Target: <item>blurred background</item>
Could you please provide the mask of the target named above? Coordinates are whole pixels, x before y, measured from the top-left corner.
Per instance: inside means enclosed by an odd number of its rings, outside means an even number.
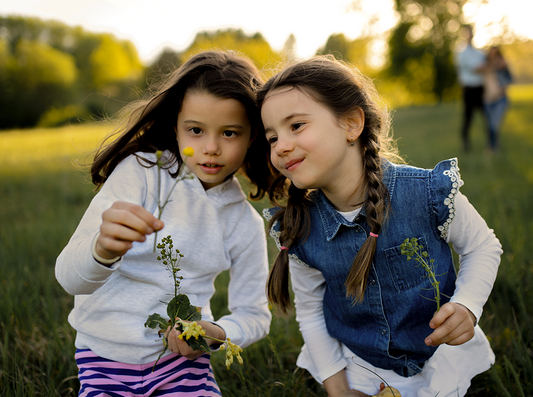
[[[49,127],[89,120],[112,114],[139,94],[159,71],[168,72],[198,50],[213,48],[239,50],[254,60],[266,73],[285,60],[329,53],[354,64],[364,72],[376,78],[379,91],[394,108],[460,99],[460,88],[457,82],[454,55],[466,45],[462,25],[474,25],[474,46],[481,48],[499,44],[512,70],[515,84],[533,83],[533,27],[524,11],[524,2],[520,0],[331,0],[325,5],[310,5],[305,1],[272,0],[267,2],[236,0],[219,1],[131,0],[85,0],[70,2],[59,0],[19,0],[0,3],[0,129],[40,126]]]

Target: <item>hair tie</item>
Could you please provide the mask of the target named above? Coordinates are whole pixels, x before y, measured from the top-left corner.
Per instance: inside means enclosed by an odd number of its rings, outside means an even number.
[[[281,246],[280,250],[288,250],[288,248],[284,246]]]
[[[378,234],[376,234],[372,232],[369,233],[371,237],[373,237],[378,238]]]

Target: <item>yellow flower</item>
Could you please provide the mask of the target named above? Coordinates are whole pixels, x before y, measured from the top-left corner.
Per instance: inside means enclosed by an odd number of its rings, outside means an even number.
[[[194,149],[191,147],[187,147],[183,149],[183,153],[185,156],[192,157],[194,154]]]
[[[205,336],[205,331],[200,324],[199,326],[196,321],[194,321],[190,323],[182,323],[183,327],[182,335],[179,336],[180,339],[183,339],[183,336],[185,336],[187,340],[193,337],[197,340],[199,336]]]
[[[226,359],[225,363],[227,367],[227,369],[229,369],[234,360],[232,356],[236,356],[238,361],[241,365],[243,364],[243,360],[239,353],[243,351],[241,347],[235,344],[230,342],[230,338],[227,338],[225,344],[221,346],[221,350],[226,350]]]

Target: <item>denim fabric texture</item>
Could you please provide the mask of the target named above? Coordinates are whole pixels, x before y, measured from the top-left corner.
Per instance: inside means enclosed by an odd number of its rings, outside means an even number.
[[[405,165],[395,165],[383,159],[384,180],[390,195],[389,213],[377,240],[377,248],[368,279],[363,301],[354,305],[353,298],[346,298],[345,281],[358,251],[369,235],[370,229],[366,222],[365,209],[351,223],[338,213],[322,192],[318,190],[312,192],[311,219],[311,230],[308,238],[289,250],[290,257],[305,265],[321,270],[326,282],[323,310],[329,334],[343,343],[356,355],[377,367],[393,370],[405,378],[420,373],[424,364],[437,349],[425,345],[424,340],[432,331],[428,324],[436,310],[436,303],[432,300],[434,292],[426,271],[414,260],[407,261],[406,256],[401,254],[400,246],[406,238],[416,237],[433,260],[441,293],[441,304],[446,303],[454,292],[456,276],[451,251],[446,241],[448,226],[454,218],[454,199],[462,182],[459,175],[456,158],[440,162],[432,171]],[[279,247],[279,222],[275,223],[270,231]],[[272,208],[264,212],[268,220],[278,209]]]

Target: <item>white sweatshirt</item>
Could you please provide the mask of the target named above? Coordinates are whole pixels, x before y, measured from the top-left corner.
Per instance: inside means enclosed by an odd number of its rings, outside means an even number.
[[[80,349],[90,349],[99,356],[124,363],[143,364],[155,361],[163,347],[157,331],[143,326],[149,315],[157,313],[167,318],[166,305],[174,295],[174,284],[171,275],[162,263],[156,259],[160,252],[153,252],[155,233],[149,236],[144,243],[134,243],[133,247],[120,261],[108,268],[97,262],[92,255],[91,244],[100,227],[102,213],[118,200],[141,205],[157,217],[157,167],[142,167],[135,156],[129,156],[118,165],[89,206],[74,234],[56,261],[56,278],[67,292],[75,296],[75,304],[68,321],[77,331],[75,346]],[[265,293],[265,284],[268,272],[268,261],[263,220],[246,199],[238,181],[234,178],[206,191],[199,180],[194,176],[178,183],[175,188],[161,218],[165,223],[164,229],[158,232],[157,239],[170,235],[176,248],[184,255],[180,263],[182,280],[180,292],[188,295],[192,304],[202,308],[202,319],[214,322],[209,303],[215,291],[214,280],[222,271],[229,269],[231,279],[228,289],[229,309],[231,313],[215,322],[225,330],[227,337],[243,348],[268,334],[271,318]],[[166,171],[161,170],[161,201],[166,198],[175,181]],[[141,153],[143,157],[155,160],[155,155]]]

